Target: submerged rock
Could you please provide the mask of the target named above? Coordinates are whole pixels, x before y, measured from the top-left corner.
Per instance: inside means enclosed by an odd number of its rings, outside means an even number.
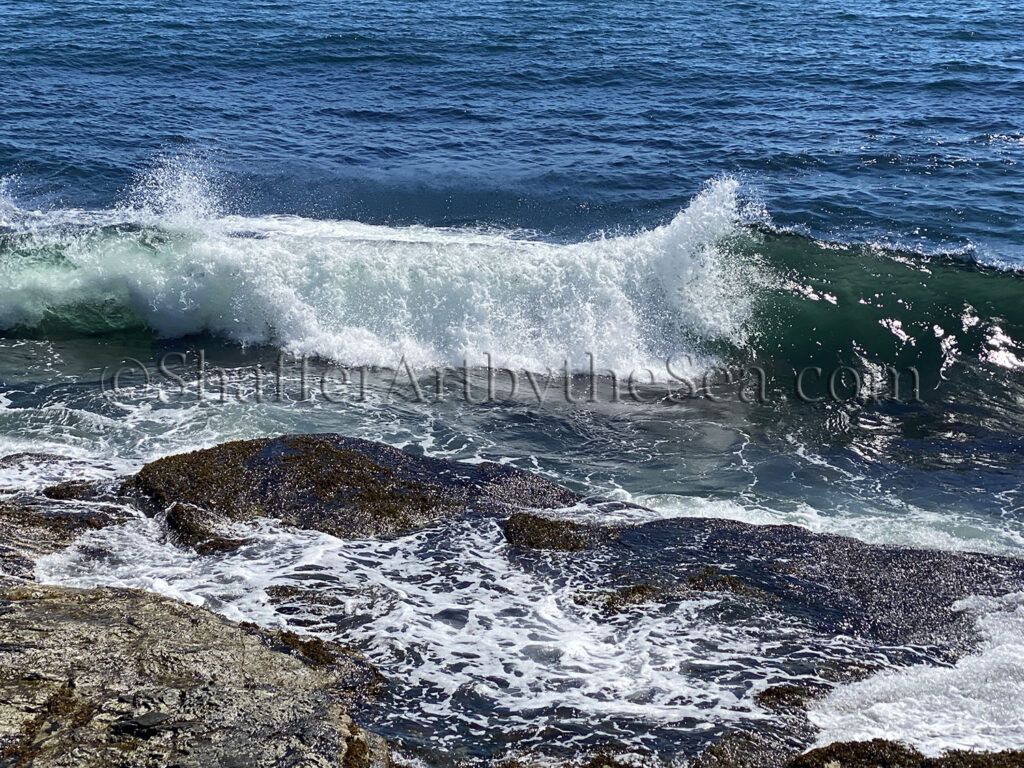
[[[595,607],[604,615],[609,616],[621,613],[635,606],[658,602],[668,602],[674,599],[678,599],[679,591],[650,584],[635,584],[609,591],[587,592],[576,594],[573,599],[576,604]]]
[[[234,550],[244,545],[246,540],[221,535],[220,531],[222,520],[215,514],[188,504],[175,503],[168,508],[164,517],[164,521],[173,538],[178,545],[194,548],[198,554],[209,554]]]
[[[609,591],[587,592],[576,595],[573,600],[580,605],[589,605],[599,608],[601,613],[608,616],[618,614],[636,606],[651,604],[667,604],[695,597],[694,592],[717,593],[728,593],[737,596],[769,601],[773,599],[768,593],[747,584],[739,578],[722,573],[715,567],[706,567],[686,577],[681,583],[669,584],[635,583]]]
[[[341,538],[400,536],[420,529],[440,518],[461,513],[470,506],[491,510],[521,507],[552,508],[574,504],[582,497],[531,473],[495,463],[469,464],[415,455],[378,443],[330,434],[300,435],[228,443],[209,449],[165,458],[149,464],[122,486],[121,493],[141,499],[150,512],[165,511],[177,504],[208,512],[201,524],[209,535],[191,536],[193,546],[204,538],[214,538],[217,521],[246,521],[268,516],[299,528],[319,530]]]
[[[234,624],[204,610],[140,591],[117,589],[82,590],[28,585],[0,590],[0,624],[4,640],[0,648],[0,755],[4,766],[163,766],[194,767],[264,765],[381,768],[390,764],[387,747],[379,737],[356,726],[347,713],[362,700],[376,693],[381,681],[375,669],[356,652],[318,639]]]
[[[1024,560],[1010,557],[874,545],[841,536],[814,533],[794,526],[758,526],[725,519],[677,518],[630,526],[594,526],[520,513],[512,516],[506,528],[506,539],[524,549],[518,557],[524,567],[532,567],[527,548],[566,550],[588,558],[607,575],[607,583],[629,583],[625,590],[604,591],[613,608],[678,600],[695,591],[731,596],[760,605],[760,609],[798,617],[821,635],[846,634],[894,646],[932,645],[952,661],[975,646],[974,619],[953,605],[971,595],[997,596],[1024,589]],[[601,544],[599,559],[582,551]]]
[[[828,690],[821,685],[801,684],[783,684],[770,687],[762,691],[755,696],[756,703],[765,709],[775,711],[783,711],[806,708],[809,703],[823,694]]]
[[[0,456],[0,468],[8,468],[29,465],[34,465],[59,462],[74,461],[71,457],[58,454],[54,454],[38,452],[22,452]]]

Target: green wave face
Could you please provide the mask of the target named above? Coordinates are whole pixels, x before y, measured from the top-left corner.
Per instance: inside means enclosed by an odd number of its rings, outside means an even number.
[[[0,233],[0,328],[5,335],[35,338],[68,338],[119,333],[152,334],[137,288],[148,272],[155,272],[154,267],[169,258],[159,250],[170,241],[165,232],[125,227],[64,228],[42,235],[35,233]],[[126,267],[122,275],[114,277],[104,265],[120,263]]]
[[[62,226],[0,234],[0,328],[7,336],[66,337],[119,333],[174,338],[208,333],[238,344],[267,344],[352,365],[393,366],[402,356],[413,365],[482,364],[488,352],[496,364],[527,370],[561,369],[566,360],[585,371],[586,353],[592,353],[599,367],[625,374],[642,366],[657,367],[670,357],[686,357],[697,372],[719,365],[754,362],[783,377],[805,368],[821,368],[824,376],[839,367],[916,369],[926,392],[967,373],[1015,383],[1024,367],[1024,278],[1018,274],[947,259],[928,259],[862,246],[840,246],[793,235],[760,232],[735,225],[735,187],[712,187],[667,226],[634,235],[569,244],[524,240],[502,233],[422,228],[396,228],[287,218],[223,219],[177,229],[138,223]]]
[[[876,365],[918,369],[925,387],[931,389],[964,369],[984,369],[992,376],[1016,376],[1024,367],[1024,281],[1022,275],[945,258],[925,258],[867,247],[824,244],[798,236],[769,234],[746,246],[761,257],[766,270],[766,287],[758,302],[752,344],[759,358],[795,367],[818,366],[827,371],[841,365]]]

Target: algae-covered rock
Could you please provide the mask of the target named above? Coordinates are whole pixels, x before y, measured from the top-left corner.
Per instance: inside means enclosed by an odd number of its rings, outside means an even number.
[[[173,539],[179,545],[193,548],[200,554],[211,554],[217,552],[232,551],[244,545],[246,540],[221,535],[220,530],[223,520],[215,514],[201,508],[187,504],[175,503],[168,508],[163,519]]]
[[[42,495],[50,499],[64,501],[89,500],[96,498],[100,493],[99,484],[92,481],[68,481],[44,488]]]
[[[807,704],[824,694],[828,690],[820,684],[815,685],[807,684],[781,684],[767,688],[756,695],[755,700],[758,705],[768,710],[777,711],[783,711],[806,708]]]
[[[1024,751],[984,752],[950,751],[938,757],[927,757],[909,745],[881,739],[857,742],[840,742],[799,754],[792,744],[780,739],[749,732],[733,732],[707,748],[692,764],[692,768],[1022,768],[1024,764]]]
[[[578,551],[588,549],[607,541],[613,534],[599,527],[561,519],[554,519],[524,512],[518,512],[511,515],[504,526],[505,539],[514,546],[527,548],[569,551]]]
[[[736,731],[726,735],[717,742],[709,746],[691,763],[691,768],[782,768],[792,756],[799,751],[794,746],[769,735],[742,731]]]
[[[0,761],[4,766],[105,766],[171,766],[204,768],[220,766],[337,766],[365,768],[390,764],[384,741],[354,725],[348,713],[358,702],[374,693],[381,679],[372,666],[354,651],[313,638],[235,625],[204,610],[134,590],[104,589],[81,590],[27,585],[0,590]]]
[[[689,575],[683,583],[635,583],[612,590],[579,593],[574,596],[574,603],[597,607],[602,615],[609,616],[619,614],[634,607],[653,604],[667,604],[695,597],[692,592],[728,593],[741,597],[769,601],[773,599],[769,594],[748,584],[739,578],[723,573],[718,569],[709,566]],[[611,539],[620,533],[622,529],[604,528],[590,534]]]
[[[707,566],[699,571],[688,576],[686,583],[688,588],[695,591],[710,592],[728,592],[740,596],[752,597],[760,599],[770,599],[769,595],[762,590],[747,583],[742,579],[734,575],[724,573],[717,567]]]
[[[1021,768],[1024,764],[1024,751],[984,752],[950,751],[938,757],[926,757],[912,747],[900,743],[879,739],[867,741],[835,743],[803,754],[790,761],[785,768],[1011,768]]]
[[[138,497],[150,512],[164,511],[178,504],[211,513],[201,522],[212,538],[216,520],[245,521],[268,516],[300,528],[320,530],[342,538],[363,537],[393,537],[413,532],[443,517],[461,513],[470,506],[494,510],[518,507],[554,508],[575,503],[582,497],[530,473],[497,463],[469,464],[414,455],[382,444],[330,434],[290,436],[228,443],[205,450],[169,457],[150,463],[122,486],[121,494]],[[193,546],[204,536],[191,536]]]
[[[123,520],[123,515],[114,507],[74,509],[58,504],[44,505],[20,499],[0,500],[0,584],[32,579],[35,558],[66,548],[79,535],[88,531],[102,528]]]
[[[823,748],[813,750],[794,759],[787,764],[786,768],[873,768],[884,766],[888,768],[920,768],[924,760],[924,756],[914,748],[895,742],[877,739],[863,742],[837,743]]]
[[[675,518],[625,526],[596,526],[523,514],[510,519],[505,538],[520,547],[561,548],[590,559],[595,577],[611,584],[625,582],[649,587],[628,587],[619,600],[611,594],[612,607],[663,603],[705,592],[723,598],[735,596],[749,609],[739,615],[772,613],[792,616],[823,636],[841,633],[893,647],[932,646],[930,653],[950,662],[976,647],[978,638],[972,614],[957,607],[957,602],[971,595],[996,596],[1024,590],[1024,559],[986,554],[924,550],[871,544],[845,537],[816,533],[793,526],[753,525],[727,519]],[[852,679],[823,670],[817,672],[838,682]],[[584,550],[602,544],[599,558]],[[844,667],[864,666],[851,658]]]
[[[654,602],[666,602],[679,593],[651,584],[634,584],[609,591],[584,592],[574,595],[573,599],[576,604],[596,607],[602,615],[609,616],[616,615],[636,606]]]

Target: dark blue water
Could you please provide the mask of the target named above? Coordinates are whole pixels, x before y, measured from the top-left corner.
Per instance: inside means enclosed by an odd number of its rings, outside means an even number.
[[[982,259],[1024,264],[1024,37],[1024,10],[1010,2],[919,4],[908,2],[817,3],[571,2],[195,2],[13,2],[0,7],[0,76],[3,92],[0,174],[16,176],[19,201],[106,208],[159,153],[195,153],[218,175],[234,211],[286,213],[396,223],[486,223],[570,236],[660,222],[678,211],[709,177],[734,173],[777,223],[833,239],[882,242],[927,252],[969,250]]]

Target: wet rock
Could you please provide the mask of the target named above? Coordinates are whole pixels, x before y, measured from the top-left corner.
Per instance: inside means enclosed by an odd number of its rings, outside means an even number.
[[[837,743],[802,754],[789,762],[786,768],[877,768],[882,765],[886,768],[1021,768],[1024,764],[1024,751],[1009,751],[997,753],[953,751],[934,758],[926,757],[910,746],[890,741],[877,739],[869,741]]]
[[[687,579],[686,584],[691,590],[706,592],[728,592],[740,596],[751,597],[764,600],[771,599],[769,594],[762,590],[747,583],[743,580],[733,575],[723,573],[719,568],[708,566],[691,575]]]
[[[378,689],[381,680],[370,664],[353,651],[312,638],[236,625],[198,608],[134,590],[97,589],[85,590],[25,585],[0,590],[0,761],[6,766],[153,766],[203,767],[247,765],[381,767],[390,765],[386,744],[353,723],[348,713]]]
[[[862,768],[885,766],[889,768],[920,768],[925,757],[915,749],[899,743],[878,739],[870,741],[833,744],[820,749],[813,750],[790,761],[786,768]]]
[[[122,486],[120,493],[140,499],[149,512],[156,513],[177,504],[200,509],[212,515],[202,523],[209,528],[214,520],[245,521],[270,516],[300,528],[319,530],[342,538],[363,537],[389,538],[416,531],[445,516],[460,514],[470,506],[491,510],[524,507],[549,508],[574,504],[582,497],[533,474],[504,465],[485,463],[475,465],[418,456],[381,444],[331,434],[290,436],[228,443],[209,449],[162,459],[148,465]]]
[[[587,759],[583,764],[582,768],[632,768],[635,764],[632,762],[621,758],[611,752],[600,752]]]
[[[728,734],[710,746],[691,764],[691,768],[783,768],[791,757],[800,751],[797,747],[765,734],[738,731]]]
[[[1001,595],[1024,589],[1024,559],[970,553],[921,550],[868,544],[851,538],[815,533],[793,526],[758,526],[722,519],[678,518],[633,526],[603,528],[568,522],[567,542],[576,551],[595,541],[605,543],[599,562],[611,582],[627,580],[639,584],[655,584],[672,600],[685,590],[731,594],[760,601],[763,609],[795,616],[823,635],[845,634],[891,646],[931,645],[945,659],[954,660],[975,647],[977,638],[972,616],[953,607],[958,601],[971,595]],[[534,536],[542,546],[544,527]]]
[[[621,755],[612,749],[604,748],[594,753],[571,762],[555,762],[550,757],[536,756],[524,756],[503,760],[496,764],[496,768],[564,768],[627,768],[635,768],[638,764],[633,758],[625,756],[631,753],[627,750],[622,750]]]
[[[71,509],[59,504],[44,505],[19,499],[0,500],[0,584],[21,580],[31,580],[35,559],[67,547],[77,536],[87,531],[99,529],[124,520],[123,513],[112,507],[81,509]]]
[[[755,696],[756,703],[763,708],[772,711],[784,711],[798,709],[803,709],[813,700],[823,695],[827,690],[822,685],[798,684],[785,684],[770,687],[762,691]]]
[[[530,513],[518,512],[510,516],[504,527],[505,538],[511,545],[525,548],[570,551],[586,550],[602,544],[615,536],[615,532],[611,529],[578,523],[569,520],[549,518]]]
[[[661,587],[649,584],[635,584],[610,591],[587,592],[574,595],[574,602],[579,605],[588,605],[598,608],[601,613],[607,616],[621,613],[632,607],[653,602],[664,602],[670,599],[674,593]]]
[[[21,452],[0,457],[0,468],[7,468],[50,463],[72,461],[70,457],[57,454],[52,454],[36,452]]]
[[[837,743],[801,754],[792,744],[755,733],[734,732],[708,748],[692,763],[692,768],[1021,768],[1024,764],[1024,751],[1010,751],[998,753],[953,751],[934,758],[926,757],[912,747],[901,743],[879,739],[869,741]]]
[[[799,642],[782,642],[770,648],[771,665],[788,676],[787,684],[766,689],[756,670],[737,675],[754,691],[753,702],[774,715],[749,724],[748,732],[728,734],[698,757],[693,768],[782,768],[812,744],[816,734],[805,713],[806,702],[838,683],[849,682],[881,670],[915,664],[951,663],[977,648],[978,638],[974,615],[957,607],[957,602],[971,595],[997,596],[1024,590],[1024,559],[979,554],[920,550],[870,544],[848,538],[815,533],[791,526],[757,526],[721,519],[677,518],[630,526],[600,529],[585,526],[578,535],[605,541],[600,550],[577,547],[562,557],[540,559],[526,551],[509,553],[515,563],[538,577],[559,581],[576,577],[585,562],[587,577],[603,584],[622,585],[619,589],[579,593],[574,600],[599,609],[582,621],[621,613],[671,610],[670,602],[706,594],[720,599],[696,611],[718,625],[763,628],[767,637],[778,625],[799,627]],[[945,763],[923,764],[914,768],[954,767],[962,756],[947,756]],[[841,635],[853,650],[837,651],[832,639]]]
[[[577,604],[597,607],[603,615],[609,616],[621,613],[633,607],[648,604],[666,604],[695,597],[692,592],[724,593],[766,601],[773,599],[770,595],[734,576],[723,574],[718,568],[706,567],[688,576],[684,582],[675,584],[634,583],[614,590],[582,593],[575,596],[574,600]],[[601,531],[606,538],[611,535],[608,528]],[[615,536],[624,529],[614,529]]]
[[[331,587],[307,588],[302,588],[292,585],[271,585],[264,590],[272,603],[279,604],[293,602],[308,606],[321,606],[329,608],[337,608],[343,606],[345,602]]]
[[[42,491],[42,495],[51,500],[71,501],[82,500],[91,500],[97,498],[100,493],[98,483],[90,481],[68,481],[48,487]]]
[[[188,504],[174,503],[168,509],[164,517],[164,522],[177,545],[194,548],[199,554],[210,554],[235,550],[244,545],[247,540],[220,535],[223,519],[205,510]]]

